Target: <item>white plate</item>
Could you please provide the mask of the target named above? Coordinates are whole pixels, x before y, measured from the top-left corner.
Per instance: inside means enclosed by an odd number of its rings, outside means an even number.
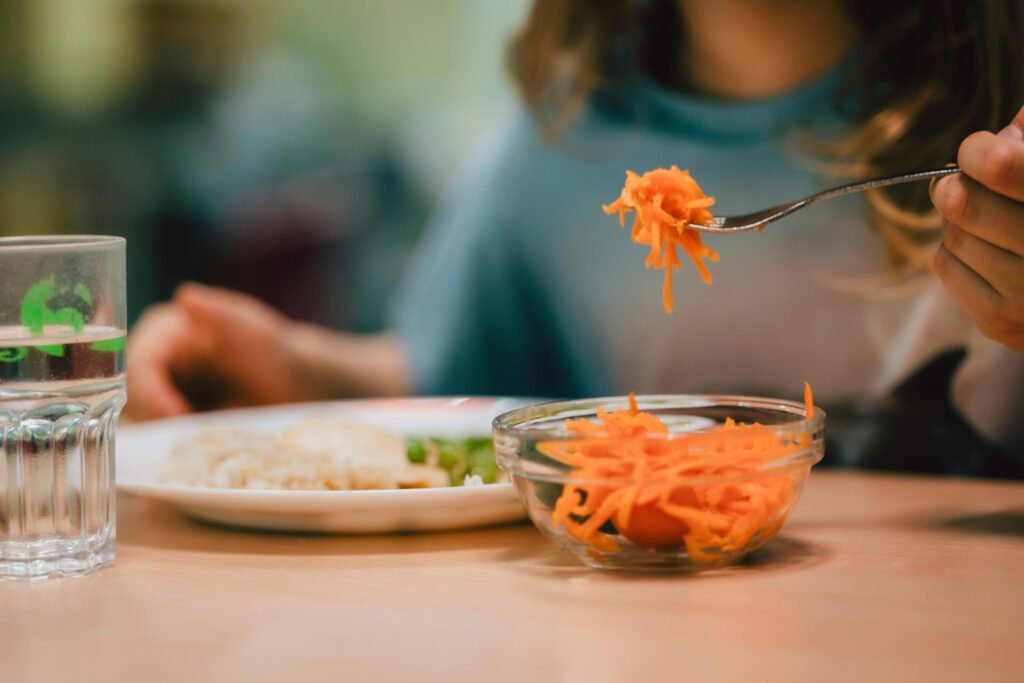
[[[291,491],[205,488],[162,483],[157,474],[174,441],[206,429],[243,429],[270,433],[312,416],[333,416],[354,419],[410,436],[464,437],[490,434],[490,421],[498,414],[525,404],[523,400],[486,398],[415,398],[315,403],[224,411],[120,426],[117,438],[117,485],[121,491],[173,503],[189,515],[213,522],[245,527],[289,531],[363,533],[379,533],[467,528],[514,521],[526,516],[510,483],[430,489],[346,491]]]

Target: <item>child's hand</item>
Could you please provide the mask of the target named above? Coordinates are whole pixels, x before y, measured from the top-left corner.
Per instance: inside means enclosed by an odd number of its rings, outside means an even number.
[[[931,199],[945,221],[943,242],[934,258],[935,270],[952,296],[974,320],[984,335],[1024,354],[1024,107],[1010,124],[997,134],[978,132],[967,137],[959,148],[958,161],[963,173],[944,177],[931,185]]]
[[[292,361],[295,356],[289,345],[295,324],[263,303],[241,293],[187,283],[180,288],[172,302],[150,308],[131,331],[127,357],[128,402],[124,414],[133,419],[149,419],[183,414],[198,409],[281,402],[305,398],[300,374]]]

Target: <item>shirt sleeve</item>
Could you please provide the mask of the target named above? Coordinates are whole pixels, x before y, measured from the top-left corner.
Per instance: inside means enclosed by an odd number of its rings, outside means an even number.
[[[904,337],[889,350],[890,360],[897,362],[893,367],[918,368],[942,351],[957,348],[963,349],[965,356],[945,389],[949,402],[958,414],[978,435],[1015,461],[1011,467],[1024,472],[1024,357],[1005,346],[983,337],[973,322],[952,298],[937,278],[931,278],[926,291],[915,300],[915,308],[909,312]]]
[[[1024,356],[998,343],[976,335],[968,347],[968,356],[953,381],[952,392],[953,402],[968,421],[982,434],[1017,460],[1018,468],[1024,472]]]

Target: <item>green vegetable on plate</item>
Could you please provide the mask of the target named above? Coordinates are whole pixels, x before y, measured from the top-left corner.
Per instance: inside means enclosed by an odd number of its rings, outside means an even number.
[[[422,464],[433,464],[441,467],[448,473],[451,485],[458,486],[463,484],[467,476],[479,476],[484,483],[495,483],[499,478],[500,472],[495,461],[493,444],[490,437],[472,437],[461,439],[429,438],[411,438],[407,440],[407,458],[411,463]]]

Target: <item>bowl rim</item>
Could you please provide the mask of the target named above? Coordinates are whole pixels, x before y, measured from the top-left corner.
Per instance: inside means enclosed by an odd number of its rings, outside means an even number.
[[[771,425],[781,433],[814,432],[824,425],[826,414],[820,407],[814,405],[814,414],[810,420],[806,420],[804,403],[792,400],[744,395],[720,394],[644,394],[635,396],[638,405],[653,402],[676,403],[675,407],[720,407],[755,408],[786,413],[800,417],[792,421]],[[603,404],[618,403],[628,405],[628,396],[605,396],[593,398],[547,401],[533,404],[508,411],[495,417],[492,422],[492,429],[496,432],[509,433],[521,438],[551,440],[575,438],[553,433],[549,430],[519,426],[523,423],[564,409],[607,407]],[[673,436],[651,435],[636,438],[662,439],[674,437]],[[684,434],[707,433],[708,429],[695,429]],[[677,405],[684,402],[690,405]]]
[[[793,400],[730,394],[645,394],[635,396],[638,405],[655,402],[672,404],[665,407],[720,407],[755,408],[786,413],[799,418],[792,421],[771,425],[780,435],[802,433],[812,434],[812,441],[808,446],[788,456],[763,463],[747,472],[731,474],[684,477],[674,479],[674,483],[697,484],[710,484],[758,479],[770,475],[778,475],[787,470],[813,466],[823,458],[823,428],[827,414],[816,405],[811,420],[806,419],[804,403]],[[525,472],[519,464],[522,459],[518,453],[506,454],[498,446],[498,436],[508,436],[529,442],[548,441],[568,441],[588,438],[541,429],[520,426],[537,418],[566,410],[605,407],[613,403],[627,404],[628,396],[608,396],[604,397],[542,402],[508,411],[494,418],[492,426],[495,435],[496,459],[500,467],[514,477],[559,484],[581,484],[638,482],[633,478],[587,478],[570,476],[571,471],[546,473],[542,472]],[[673,440],[713,431],[706,428],[698,428],[691,431],[630,437],[636,440]],[[645,479],[643,483],[657,483],[657,479]]]

